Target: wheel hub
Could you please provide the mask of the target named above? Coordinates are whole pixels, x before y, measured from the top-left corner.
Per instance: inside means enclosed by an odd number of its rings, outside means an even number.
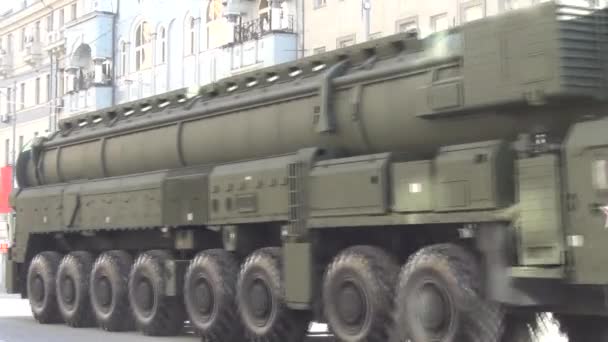
[[[446,300],[440,289],[433,284],[425,284],[420,290],[418,294],[418,304],[416,310],[418,312],[418,316],[423,327],[427,330],[437,333],[443,331],[449,319],[448,305],[447,305]]]
[[[148,279],[142,279],[139,283],[137,287],[136,302],[139,307],[145,311],[149,311],[152,309],[154,301],[153,287]]]
[[[72,278],[67,276],[63,278],[61,285],[61,291],[62,297],[65,303],[71,304],[74,302],[75,298],[75,293],[76,291],[74,282]]]
[[[44,282],[41,276],[40,275],[36,275],[33,280],[32,287],[32,295],[34,299],[38,302],[42,302],[44,300],[45,292]]]
[[[348,282],[343,285],[338,294],[337,303],[337,311],[342,321],[349,325],[356,325],[360,324],[364,315],[364,297],[358,287],[353,282]]]
[[[271,298],[270,291],[266,285],[262,280],[257,279],[253,283],[250,290],[250,304],[251,310],[255,318],[259,320],[267,320],[270,312],[272,299]]]
[[[199,311],[202,315],[208,315],[212,312],[214,305],[214,299],[213,292],[209,284],[206,279],[200,279],[195,286],[194,291],[194,301]]]
[[[98,281],[97,288],[97,299],[100,305],[107,307],[111,305],[113,295],[112,291],[112,287],[110,282],[108,278],[103,277]]]

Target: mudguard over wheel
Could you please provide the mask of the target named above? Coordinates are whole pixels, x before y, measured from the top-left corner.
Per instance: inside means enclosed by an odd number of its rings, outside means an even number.
[[[90,275],[94,258],[89,252],[79,251],[81,252],[73,252],[65,256],[60,263],[57,273],[56,282],[57,298],[59,310],[64,320],[69,326],[76,327],[90,327],[95,325],[95,322],[91,307],[89,293]]]
[[[604,317],[586,316],[561,315],[555,315],[555,320],[559,323],[560,331],[567,336],[569,342],[608,342],[608,318]]]
[[[143,334],[151,336],[175,336],[182,330],[184,323],[184,314],[182,298],[166,296],[165,267],[165,262],[173,257],[168,252],[156,250],[142,253],[136,260],[131,270],[129,280],[129,300],[137,327]]]
[[[34,257],[30,263],[28,270],[26,282],[28,296],[32,313],[35,319],[40,323],[45,324],[58,323],[62,322],[62,318],[59,312],[56,295],[56,274],[62,257],[59,253],[46,251],[39,254]]]
[[[399,272],[399,267],[396,260],[380,248],[369,246],[353,246],[340,253],[329,266],[325,275],[323,283],[323,304],[326,318],[332,331],[340,341],[349,342],[384,342],[389,340],[390,332],[393,327],[392,317],[394,300],[394,290]]]
[[[301,342],[305,338],[309,322],[309,316],[308,312],[290,310],[286,304],[284,296],[283,270],[281,248],[268,247],[257,250],[247,258],[240,271],[237,286],[237,299],[239,307],[239,312],[247,335],[250,341],[277,342]]]
[[[184,301],[190,321],[197,332],[206,342],[241,342],[244,338],[236,303],[236,285],[239,269],[239,263],[235,255],[220,248],[199,253],[191,262],[186,273],[184,288]]]
[[[90,295],[93,312],[97,322],[98,326],[107,331],[129,331],[135,328],[133,317],[131,311],[128,294],[128,285],[129,273],[133,263],[132,257],[126,252],[117,250],[103,253],[97,259],[93,267],[91,274]]]
[[[475,258],[463,248],[452,244],[443,244],[425,247],[412,256],[402,270],[400,277],[396,302],[396,326],[400,341],[423,342],[499,342],[503,333],[504,315],[501,307],[497,304],[484,300],[481,296],[481,284],[478,264]]]

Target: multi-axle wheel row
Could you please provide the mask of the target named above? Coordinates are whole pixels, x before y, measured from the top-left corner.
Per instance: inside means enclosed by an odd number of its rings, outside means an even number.
[[[184,279],[183,297],[166,295],[165,264],[172,256],[167,251],[150,251],[140,254],[135,261],[124,251],[105,252],[95,259],[89,252],[73,252],[63,257],[57,252],[41,252],[31,262],[27,277],[27,289],[34,316],[40,323],[64,322],[75,327],[98,325],[108,331],[123,331],[135,328],[149,335],[173,335],[179,333],[187,319],[206,341],[229,342],[234,341],[295,342],[304,340],[311,317],[308,312],[289,309],[284,298],[282,256],[280,248],[271,247],[256,250],[240,264],[235,255],[223,250],[210,250],[199,253],[190,263]],[[504,317],[500,307],[482,299],[476,258],[457,245],[434,245],[420,250],[400,269],[396,260],[380,248],[369,246],[354,246],[340,252],[328,266],[321,285],[324,318],[337,338],[344,342],[415,341],[441,341],[485,342],[502,341]],[[528,341],[518,337],[517,341]]]

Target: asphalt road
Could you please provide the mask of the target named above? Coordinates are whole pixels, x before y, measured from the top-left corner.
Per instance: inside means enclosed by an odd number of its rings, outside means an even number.
[[[41,325],[35,322],[31,315],[28,302],[17,297],[0,294],[0,342],[166,342],[170,341],[185,342],[197,342],[201,340],[192,335],[186,335],[178,337],[163,338],[143,336],[136,332],[128,333],[112,333],[93,328],[82,328],[78,329],[70,328],[64,325]],[[559,335],[555,326],[549,325],[547,332],[540,338],[539,342],[567,342],[565,338]],[[309,338],[308,342],[333,342],[332,338]]]
[[[164,338],[152,337],[145,337],[135,332],[129,333],[114,333],[106,332],[93,328],[84,328],[76,329],[68,327],[64,325],[41,325],[35,322],[31,315],[27,301],[11,296],[0,294],[0,342],[166,342],[170,341],[185,342],[200,342],[200,339],[192,335],[188,335],[177,337]],[[308,342],[328,342],[334,339],[322,338],[310,338]]]

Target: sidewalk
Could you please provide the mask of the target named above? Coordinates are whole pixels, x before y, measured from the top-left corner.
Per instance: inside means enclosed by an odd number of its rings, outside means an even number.
[[[5,290],[0,290],[0,299],[20,299],[20,295],[18,294],[8,294],[4,292],[3,291]]]
[[[0,294],[0,319],[8,317],[31,317],[31,311],[27,300],[23,300],[19,295],[9,294],[3,293],[5,294]]]

